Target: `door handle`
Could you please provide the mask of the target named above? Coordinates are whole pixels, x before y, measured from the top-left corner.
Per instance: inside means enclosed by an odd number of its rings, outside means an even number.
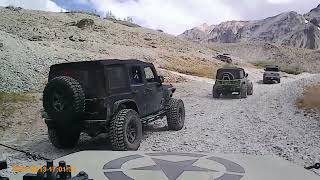
[[[137,94],[138,92],[138,90],[133,90],[133,92],[132,90],[133,94]]]

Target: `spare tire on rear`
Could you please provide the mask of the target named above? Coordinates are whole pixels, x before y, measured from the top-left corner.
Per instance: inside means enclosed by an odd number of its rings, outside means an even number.
[[[51,118],[58,121],[61,120],[68,120],[70,123],[70,120],[74,120],[81,117],[81,116],[85,110],[85,95],[83,90],[79,82],[72,77],[64,76],[54,78],[49,81],[44,90],[43,95],[43,106],[45,111],[48,115]]]

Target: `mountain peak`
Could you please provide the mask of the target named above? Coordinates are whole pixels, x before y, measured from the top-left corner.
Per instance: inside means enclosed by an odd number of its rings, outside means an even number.
[[[195,27],[201,31],[205,32],[209,32],[213,27],[213,25],[211,25],[211,26],[206,23],[203,23],[203,24],[197,27]]]
[[[320,10],[320,4],[315,8],[310,11],[311,12],[319,12]]]
[[[186,39],[195,41],[206,42],[231,43],[253,41],[260,41],[278,43],[284,45],[313,49],[320,49],[320,4],[318,7],[312,10],[309,14],[302,15],[294,11],[285,12],[265,19],[252,21],[227,21],[219,24],[210,26],[206,22],[194,30],[187,31],[179,36]],[[311,26],[305,26],[310,22]]]

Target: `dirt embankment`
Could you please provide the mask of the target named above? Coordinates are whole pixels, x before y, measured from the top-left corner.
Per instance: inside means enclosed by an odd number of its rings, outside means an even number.
[[[172,67],[177,67],[179,71],[188,73],[194,75],[212,77],[215,68],[223,63],[213,58],[217,52],[211,48],[202,46],[198,44],[180,39],[174,36],[168,34],[145,28],[134,26],[118,21],[113,21],[82,13],[53,13],[37,11],[23,10],[14,11],[0,7],[0,72],[0,91],[42,91],[47,77],[50,65],[58,63],[111,58],[124,59],[138,59],[153,63],[158,67],[166,68],[172,71]],[[170,73],[165,74],[168,80],[173,79],[173,82],[180,78],[175,76]]]

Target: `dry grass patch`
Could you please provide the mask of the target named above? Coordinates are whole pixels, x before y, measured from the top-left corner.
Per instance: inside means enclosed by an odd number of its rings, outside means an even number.
[[[34,101],[34,97],[26,93],[16,93],[0,92],[0,117],[8,117],[12,115],[16,110],[16,108],[15,104],[22,102],[30,102]]]
[[[216,71],[219,67],[219,65],[213,62],[206,60],[200,60],[183,57],[181,57],[181,59],[170,60],[164,65],[160,67],[171,71],[175,71],[184,74],[191,75],[200,77],[204,77],[213,79],[215,77]]]
[[[316,85],[308,86],[304,88],[303,96],[302,97],[298,99],[296,103],[299,108],[308,110],[317,109],[315,110],[320,110],[320,84],[318,84]]]
[[[163,69],[157,69],[157,71],[159,74],[160,75],[164,76],[165,80],[164,78],[164,83],[178,83],[187,82],[187,79],[179,75],[172,73],[169,71],[167,71]]]
[[[303,70],[301,66],[299,65],[290,64],[288,65],[289,64],[284,64],[273,61],[269,61],[265,60],[266,61],[261,60],[259,61],[252,62],[252,64],[259,68],[264,68],[268,65],[276,65],[280,67],[280,71],[285,72],[289,74],[292,74],[297,75],[303,73]]]

